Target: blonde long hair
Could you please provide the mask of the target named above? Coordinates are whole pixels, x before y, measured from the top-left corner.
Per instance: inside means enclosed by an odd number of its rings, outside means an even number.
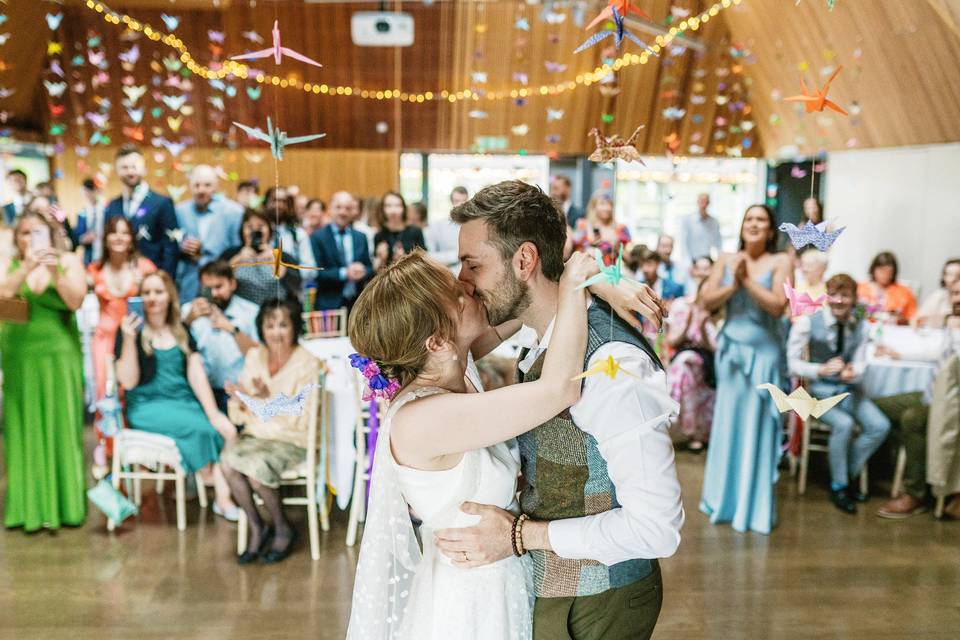
[[[144,277],[140,284],[141,296],[146,282],[153,277],[159,278],[162,282],[169,298],[168,308],[164,323],[173,336],[177,345],[186,357],[193,353],[189,346],[189,339],[181,319],[179,299],[175,284],[171,277],[165,271],[157,271]],[[152,356],[154,351],[151,343],[156,334],[145,321],[141,334],[141,346],[146,356]]]
[[[404,387],[414,380],[424,368],[428,355],[426,342],[431,337],[444,342],[454,340],[457,331],[456,314],[459,310],[461,291],[450,271],[418,249],[388,267],[374,278],[363,290],[356,302],[349,317],[348,332],[351,342],[360,354],[375,361],[385,376],[397,380]]]
[[[613,197],[609,192],[602,190],[597,190],[591,197],[588,203],[586,213],[586,217],[589,223],[593,226],[600,224],[597,218],[596,208],[598,203],[602,200],[606,200],[610,202],[611,206],[611,218],[609,224],[616,225],[615,209],[615,205]]]

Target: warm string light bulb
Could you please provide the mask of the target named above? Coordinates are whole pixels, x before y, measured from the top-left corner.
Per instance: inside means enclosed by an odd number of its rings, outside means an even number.
[[[160,41],[180,53],[180,59],[193,74],[208,80],[221,79],[230,76],[283,88],[293,88],[307,93],[357,97],[370,100],[398,100],[413,103],[441,100],[453,103],[465,100],[476,101],[483,97],[489,100],[515,99],[519,97],[556,95],[598,82],[612,73],[631,66],[646,65],[650,59],[649,52],[623,54],[611,63],[601,65],[590,72],[578,74],[575,78],[552,84],[487,92],[481,95],[468,89],[456,91],[446,90],[409,93],[398,89],[371,89],[304,82],[298,78],[259,73],[251,79],[247,65],[231,60],[223,61],[218,68],[212,69],[197,62],[181,40],[173,34],[164,34],[128,15],[115,12],[97,0],[85,0],[86,7],[102,15],[106,22],[117,25],[122,23],[132,31],[141,32],[152,41]],[[702,13],[687,18],[656,38],[650,49],[658,54],[686,31],[696,31],[722,10],[741,4],[743,0],[720,0]]]

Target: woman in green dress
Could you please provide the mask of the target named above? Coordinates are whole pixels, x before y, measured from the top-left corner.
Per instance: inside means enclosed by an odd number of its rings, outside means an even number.
[[[86,289],[83,265],[76,255],[55,249],[52,241],[57,235],[55,227],[39,213],[27,212],[16,223],[14,234],[15,253],[12,259],[0,259],[0,297],[19,297],[29,302],[29,322],[22,324],[0,322],[0,352],[3,356],[4,444],[7,479],[4,524],[7,528],[22,527],[28,533],[42,528],[57,529],[62,525],[79,526],[85,521],[86,505],[83,453],[83,376],[81,344],[74,313],[81,305]]]
[[[182,323],[175,284],[168,274],[159,270],[141,280],[140,294],[143,299],[145,322],[131,313],[122,319],[115,346],[117,357],[117,380],[125,390],[127,427],[165,435],[174,440],[180,453],[185,472],[189,474],[199,471],[205,482],[213,482],[216,495],[214,512],[232,521],[238,520],[239,510],[231,499],[229,488],[217,462],[225,442],[230,442],[237,436],[236,428],[217,407],[200,355],[189,333]]]

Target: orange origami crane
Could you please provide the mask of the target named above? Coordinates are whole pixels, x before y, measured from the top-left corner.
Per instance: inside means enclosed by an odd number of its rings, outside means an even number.
[[[281,277],[280,272],[281,267],[285,267],[300,270],[324,270],[324,267],[311,267],[294,264],[283,261],[282,256],[282,239],[278,237],[278,246],[272,249],[273,259],[269,261],[264,261],[249,263],[238,263],[232,266],[236,268],[243,267],[268,266],[272,267],[274,278],[278,279]]]
[[[609,5],[602,10],[584,29],[589,30],[604,20],[612,19],[613,15],[613,9],[616,8],[617,12],[620,16],[625,17],[631,12],[641,17],[646,20],[652,21],[651,17],[633,4],[630,0],[609,0]]]
[[[815,93],[811,94],[808,89],[802,77],[801,78],[801,84],[803,95],[787,97],[783,101],[804,102],[805,110],[806,113],[817,112],[823,112],[825,108],[829,108],[844,115],[848,115],[848,112],[826,97],[831,83],[841,70],[843,66],[838,66],[827,80],[822,90],[818,89]]]

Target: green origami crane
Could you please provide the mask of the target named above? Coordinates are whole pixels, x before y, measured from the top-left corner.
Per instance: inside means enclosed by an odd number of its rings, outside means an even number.
[[[621,244],[618,257],[614,265],[609,266],[605,265],[600,251],[596,249],[595,258],[601,272],[589,278],[576,288],[581,289],[605,280],[616,287],[624,277],[622,274],[623,252],[623,245]]]
[[[284,147],[288,145],[306,142],[322,138],[327,134],[315,134],[296,137],[288,137],[286,132],[273,128],[271,119],[268,116],[267,121],[268,130],[266,134],[261,129],[251,127],[235,122],[233,124],[244,131],[252,138],[261,140],[270,144],[272,154],[277,160],[282,160]]]

